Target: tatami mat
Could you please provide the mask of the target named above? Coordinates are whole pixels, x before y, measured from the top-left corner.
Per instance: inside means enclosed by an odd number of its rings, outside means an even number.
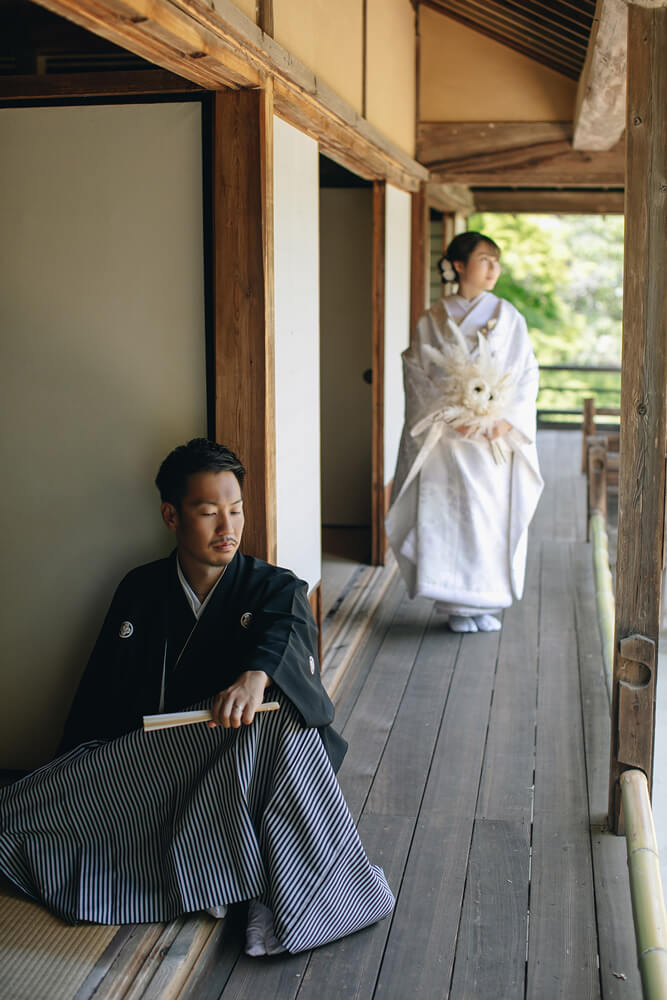
[[[3,1000],[71,1000],[118,932],[117,926],[86,925],[72,926],[64,924],[41,907],[19,897],[4,882],[0,887],[0,995]]]

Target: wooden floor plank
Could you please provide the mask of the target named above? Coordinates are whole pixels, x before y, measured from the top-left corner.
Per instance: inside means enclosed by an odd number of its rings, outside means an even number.
[[[573,557],[578,654],[583,707],[584,731],[590,814],[592,829],[593,869],[595,884],[602,993],[605,1000],[636,997],[642,994],[633,934],[627,932],[633,927],[632,907],[627,872],[625,839],[606,831],[607,792],[609,763],[610,724],[609,702],[604,674],[599,629],[595,626],[597,615],[595,603],[591,545],[580,544],[573,548]]]
[[[526,928],[530,847],[530,830],[523,821],[479,820],[475,822],[474,834],[470,857],[450,998],[501,998],[505,1000],[523,1000],[525,986]]]
[[[533,844],[527,982],[528,997],[575,997],[579,1000],[601,996],[597,963],[597,943],[588,808],[573,604],[570,580],[570,549],[559,541],[542,542],[541,600]]]
[[[349,742],[349,749],[339,775],[340,784],[351,812],[355,819],[359,817],[383,753],[422,642],[426,626],[432,610],[432,602],[421,600],[412,601],[405,597],[379,650],[372,671],[367,678],[355,705],[354,711],[343,731],[343,735]]]
[[[531,821],[535,756],[535,736],[537,689],[537,628],[539,604],[540,546],[535,539],[529,550],[526,577],[525,596],[521,602],[515,602],[504,614],[504,626],[501,634],[494,694],[478,809],[478,817],[526,822],[528,829]]]
[[[416,820],[427,780],[453,673],[462,644],[461,636],[451,632],[440,616],[434,615],[420,647],[408,685],[364,808],[364,814],[375,813],[382,815],[409,816]]]
[[[467,635],[463,639],[408,861],[377,986],[376,996],[428,998],[446,996],[452,970],[482,763],[499,641],[498,633]],[[428,956],[428,961],[415,961],[415,941],[417,937],[421,955]]]
[[[491,712],[456,955],[451,997],[490,997],[495,995],[523,1000],[530,871],[531,828],[535,756],[537,629],[539,606],[539,544],[535,541],[529,551],[526,579],[526,596],[505,612]]]
[[[406,596],[405,587],[400,577],[394,577],[380,606],[375,613],[363,647],[359,650],[352,665],[336,691],[335,700],[335,728],[341,733],[348,721],[369,674],[374,667],[376,658],[389,628]]]
[[[179,995],[178,1000],[219,1000],[232,971],[242,952],[246,919],[246,906],[233,906],[225,919],[219,921],[211,936],[208,940],[197,962]]]
[[[360,1000],[373,997],[378,972],[391,926],[391,917],[377,924],[313,952],[298,993],[298,1000]],[[359,825],[359,833],[370,858],[383,868],[391,887],[400,885],[414,830],[414,819],[406,816],[385,816],[364,814]]]

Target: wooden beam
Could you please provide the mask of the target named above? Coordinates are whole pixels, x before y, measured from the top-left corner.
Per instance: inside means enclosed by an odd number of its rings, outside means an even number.
[[[273,298],[273,118],[270,80],[265,89],[248,91],[221,91],[215,95],[213,150],[214,302],[215,328],[215,393],[216,439],[236,451],[248,470],[245,491],[246,522],[243,551],[271,562],[276,560],[275,396]]]
[[[480,186],[516,185],[526,187],[570,186],[621,187],[624,182],[624,147],[621,141],[611,151],[591,153],[573,150],[571,145],[572,127],[570,122],[500,122],[490,123],[468,122],[436,123],[420,122],[417,131],[417,157],[430,168],[435,180]]]
[[[428,205],[424,184],[419,191],[412,195],[411,234],[411,272],[410,329],[412,333],[415,329],[418,319],[429,305],[430,253]]]
[[[586,61],[579,82],[577,94],[573,136],[573,148],[577,150],[601,151],[611,149],[621,138],[625,125],[626,87],[627,8],[624,0],[598,0],[587,52]]]
[[[41,5],[153,63],[207,88],[260,86],[268,75],[275,79],[275,104],[277,112],[288,121],[325,143],[330,140],[333,147],[354,147],[352,158],[362,163],[367,161],[372,178],[381,177],[406,190],[415,190],[421,180],[428,180],[428,171],[372,125],[303,64],[240,11],[231,0],[116,0],[40,0]]]
[[[624,190],[599,190],[584,188],[569,190],[541,189],[530,188],[522,189],[508,189],[480,188],[473,191],[477,212],[537,213],[554,214],[622,214],[624,210]]]
[[[653,10],[630,6],[628,14],[627,170],[620,443],[619,514],[616,577],[616,634],[612,700],[609,823],[614,832],[623,832],[619,778],[624,769],[639,767],[652,783],[655,704],[665,506],[666,403],[667,251],[667,8]]]
[[[476,209],[474,197],[469,187],[465,185],[429,182],[426,188],[428,205],[443,212],[460,212],[464,214],[472,214]]]
[[[384,565],[386,554],[384,461],[384,389],[385,367],[384,361],[385,341],[385,277],[386,255],[385,245],[386,233],[386,184],[382,181],[375,181],[373,193],[373,240],[372,367],[372,485],[371,518],[372,522],[371,561],[372,565]]]
[[[329,110],[325,109],[321,101],[295,85],[276,78],[274,93],[274,106],[277,114],[318,141],[322,152],[348,169],[369,180],[383,179],[404,190],[412,192],[417,190],[421,181],[428,179],[429,171],[419,163],[413,166],[407,156],[389,148],[386,142],[382,146],[379,136],[361,117],[351,110],[342,117],[344,109],[340,107],[340,115],[332,112],[333,106],[344,103],[339,99],[328,101]]]
[[[170,0],[70,0],[42,0],[41,5],[65,18],[158,66],[178,74],[204,87],[215,89],[222,87],[258,86],[261,78],[259,71],[227,44],[223,35],[195,19]]]
[[[31,100],[74,97],[81,98],[125,95],[132,96],[201,92],[202,88],[188,80],[167,71],[156,69],[126,71],[15,76],[0,76],[0,101]]]

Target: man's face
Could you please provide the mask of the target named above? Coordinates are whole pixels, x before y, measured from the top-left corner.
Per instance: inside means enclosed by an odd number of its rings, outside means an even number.
[[[234,473],[230,471],[217,472],[199,472],[188,477],[188,491],[182,502],[180,512],[171,504],[166,502],[160,507],[165,525],[176,534],[179,555],[184,562],[191,562],[210,567],[223,567],[230,563],[238,548],[244,527],[244,519],[241,489]]]

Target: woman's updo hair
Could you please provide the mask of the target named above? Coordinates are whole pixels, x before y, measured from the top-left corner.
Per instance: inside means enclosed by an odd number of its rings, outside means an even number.
[[[469,231],[458,235],[451,241],[444,255],[439,259],[438,264],[443,283],[457,283],[458,277],[453,264],[458,261],[467,264],[470,257],[479,244],[483,242],[488,244],[497,251],[499,257],[501,248],[489,237],[476,231]]]

